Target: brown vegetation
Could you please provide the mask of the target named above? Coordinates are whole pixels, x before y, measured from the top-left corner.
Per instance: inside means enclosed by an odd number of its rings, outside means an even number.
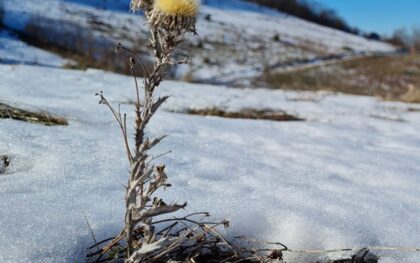
[[[243,109],[239,111],[228,111],[215,107],[200,109],[189,109],[185,112],[188,114],[206,116],[216,116],[226,118],[250,119],[261,120],[284,121],[303,121],[304,119],[287,113],[283,111],[277,111],[266,109],[261,110],[255,109]]]
[[[396,29],[392,36],[389,38],[384,40],[394,45],[404,49],[412,53],[420,53],[420,26],[413,26],[410,31],[406,28],[400,28]]]
[[[64,125],[68,125],[68,121],[65,118],[59,117],[45,111],[33,111],[16,107],[0,102],[0,119],[6,119],[10,118],[11,119],[44,125],[49,126]]]
[[[418,86],[410,85],[408,91],[401,96],[400,99],[405,102],[412,103],[420,103],[420,87]]]
[[[286,72],[266,72],[263,77],[270,87],[293,90],[325,90],[359,95],[378,96],[390,100],[401,100],[411,102],[419,102],[420,74],[420,55],[412,54],[413,55],[390,56],[379,56],[363,58],[340,62],[333,64]]]

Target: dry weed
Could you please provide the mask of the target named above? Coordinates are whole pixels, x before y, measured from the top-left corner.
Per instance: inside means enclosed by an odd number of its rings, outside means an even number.
[[[15,106],[12,106],[3,102],[0,102],[0,118],[6,119],[10,118],[11,119],[23,121],[32,123],[41,124],[48,126],[64,125],[68,125],[68,121],[65,118],[54,115],[45,111],[33,111]]]

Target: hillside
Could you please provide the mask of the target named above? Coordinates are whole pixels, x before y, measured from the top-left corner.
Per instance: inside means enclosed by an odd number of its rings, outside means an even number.
[[[370,41],[360,37],[317,25],[273,10],[237,0],[224,1],[210,0],[202,9],[198,24],[199,35],[184,45],[186,52],[193,55],[193,62],[190,67],[179,67],[172,76],[190,81],[217,84],[228,84],[232,86],[251,86],[267,69],[276,70],[327,61],[331,59],[341,59],[359,55],[363,55],[394,52],[394,48],[385,43]],[[147,60],[148,54],[139,43],[144,43],[147,31],[141,16],[130,14],[126,7],[128,1],[80,0],[46,0],[41,2],[2,0],[3,25],[16,32],[33,44],[55,51],[79,61],[79,67],[96,67],[119,72],[127,72],[127,68],[113,52],[116,43],[120,42],[136,51]],[[107,9],[98,9],[94,7],[101,7]]]

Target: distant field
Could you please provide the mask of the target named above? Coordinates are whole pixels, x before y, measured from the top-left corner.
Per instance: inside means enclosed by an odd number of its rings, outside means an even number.
[[[391,56],[380,56],[355,59],[338,63],[293,71],[277,73],[268,71],[264,75],[264,79],[270,87],[291,90],[325,90],[360,95],[378,96],[386,99],[420,103],[420,54],[409,54],[411,55]]]

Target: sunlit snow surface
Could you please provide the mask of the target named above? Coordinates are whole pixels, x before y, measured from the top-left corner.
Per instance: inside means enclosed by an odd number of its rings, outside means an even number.
[[[149,134],[153,136],[170,135],[153,153],[157,154],[170,150],[174,153],[157,160],[165,163],[174,187],[163,194],[167,201],[188,201],[188,209],[181,212],[208,211],[216,218],[229,218],[232,226],[225,234],[229,236],[241,235],[283,242],[293,249],[310,248],[324,249],[381,245],[414,247],[420,245],[420,112],[407,111],[412,105],[378,101],[374,98],[320,93],[302,93],[262,90],[237,89],[172,82],[164,82],[160,93],[173,96],[151,124]],[[99,104],[93,93],[103,90],[106,96],[115,104],[128,102],[134,93],[132,78],[91,70],[84,72],[26,66],[12,66],[0,65],[0,100],[25,104],[53,112],[69,119],[70,125],[66,127],[49,127],[10,120],[0,120],[0,153],[10,155],[12,162],[8,173],[0,176],[0,262],[83,262],[85,249],[93,243],[82,213],[86,214],[98,240],[115,234],[122,228],[124,208],[122,184],[126,182],[128,169],[118,128],[107,109]],[[304,122],[282,122],[224,119],[216,117],[191,116],[168,111],[180,111],[186,108],[218,106],[234,109],[245,107],[283,109],[308,120]],[[381,262],[420,262],[420,254],[381,254],[385,256]],[[301,262],[302,257],[296,258],[287,255],[289,262]],[[131,113],[132,107],[123,103],[122,110]]]

